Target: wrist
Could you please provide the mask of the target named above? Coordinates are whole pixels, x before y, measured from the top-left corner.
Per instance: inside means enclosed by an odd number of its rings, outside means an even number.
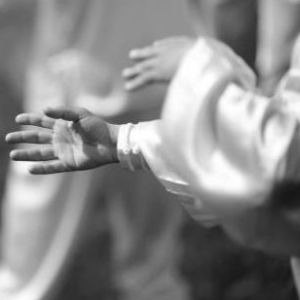
[[[119,132],[121,125],[109,124],[108,127],[109,132],[112,145],[112,156],[113,162],[119,163],[118,153],[117,152],[117,148],[118,138]]]
[[[143,156],[139,143],[140,139],[139,126],[138,124],[126,123],[128,124],[121,125],[119,129],[118,135],[117,150],[118,161],[120,162],[121,166],[132,171],[140,169],[148,169],[147,164]]]

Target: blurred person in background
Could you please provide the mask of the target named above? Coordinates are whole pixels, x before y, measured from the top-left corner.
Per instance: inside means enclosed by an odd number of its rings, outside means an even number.
[[[182,218],[181,210],[153,178],[146,174],[129,174],[118,167],[97,171],[93,173],[79,173],[32,177],[27,174],[27,164],[11,164],[4,199],[2,237],[1,245],[2,263],[0,279],[0,298],[17,300],[66,299],[189,299],[187,287],[178,274],[177,263],[180,250],[178,233]],[[70,0],[45,0],[41,1],[7,1],[2,4],[3,10],[17,5],[21,12],[29,5],[34,15],[28,16],[23,25],[28,31],[25,39],[31,43],[16,39],[16,46],[22,54],[16,68],[21,73],[17,80],[15,69],[9,68],[12,79],[19,89],[25,111],[38,111],[50,105],[78,105],[89,108],[104,118],[120,123],[130,119],[143,120],[157,117],[166,88],[148,88],[138,93],[127,94],[123,91],[120,72],[127,62],[126,54],[133,45],[139,46],[156,38],[180,32],[188,32],[188,26],[184,24],[183,6],[173,1],[147,1],[133,0],[126,4],[118,1]],[[108,238],[96,240],[109,226],[111,234],[111,248]],[[100,262],[98,256],[102,252],[108,257]],[[62,276],[71,272],[77,276]],[[172,5],[172,13],[166,9]]]

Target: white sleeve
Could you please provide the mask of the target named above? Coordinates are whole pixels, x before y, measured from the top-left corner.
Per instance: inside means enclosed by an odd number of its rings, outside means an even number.
[[[118,148],[118,157],[122,166],[132,171],[143,169],[145,170],[150,169],[162,184],[169,192],[182,196],[177,198],[194,219],[206,226],[212,226],[218,223],[215,216],[207,209],[199,199],[193,197],[188,183],[182,179],[178,173],[172,169],[172,167],[165,158],[164,153],[164,144],[162,141],[160,130],[160,120],[155,121],[144,122],[136,124],[128,124],[122,125],[119,132],[117,148]]]
[[[136,145],[149,167],[169,191],[193,196],[195,200],[189,203],[189,211],[194,215],[203,208],[219,218],[230,219],[254,208],[268,205],[274,202],[283,204],[287,199],[277,199],[284,189],[288,189],[296,183],[300,182],[300,152],[298,151],[300,139],[298,113],[291,109],[282,95],[272,99],[260,96],[255,89],[255,76],[242,60],[227,47],[217,41],[201,38],[186,55],[170,88],[160,121],[140,124],[133,127],[129,140],[131,145]],[[291,106],[296,107],[292,102],[288,102]]]
[[[191,50],[187,53],[169,90],[168,96],[162,114],[161,132],[164,143],[164,158],[180,176],[184,181],[188,182],[190,191],[194,197],[199,199],[217,215],[221,217],[230,218],[252,208],[269,204],[275,191],[281,190],[295,182],[300,182],[300,152],[296,150],[300,145],[299,125],[297,113],[291,113],[292,109],[288,109],[285,101],[280,98],[271,99],[260,96],[255,89],[256,80],[253,73],[240,58],[224,45],[216,41],[201,38]]]
[[[300,246],[299,196],[300,192],[300,112],[298,108],[300,79],[297,70],[298,66],[294,63],[292,69],[280,92],[273,98],[266,98],[259,95],[255,88],[255,76],[242,60],[224,45],[212,40],[201,39],[186,55],[172,84],[164,107],[160,129],[164,146],[163,157],[189,186],[189,190],[195,198],[201,199],[201,203],[215,215],[222,226],[231,237],[245,245],[277,253],[292,255],[300,255]]]
[[[161,152],[163,145],[159,129],[160,120],[155,121],[143,122],[142,123],[134,124],[129,123],[121,126],[118,138],[118,157],[122,166],[133,171],[140,169],[151,169],[156,176],[170,192],[177,193],[183,195],[190,195],[188,188],[188,184],[180,178],[178,174],[172,170],[172,168],[162,157]]]

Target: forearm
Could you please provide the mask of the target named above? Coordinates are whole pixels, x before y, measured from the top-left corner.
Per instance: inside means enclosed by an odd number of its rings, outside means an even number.
[[[143,157],[152,171],[169,190],[174,190],[173,184],[180,187],[180,192],[192,195],[197,200],[188,202],[194,215],[204,207],[217,216],[228,233],[235,239],[249,246],[286,254],[298,254],[300,231],[287,209],[291,202],[291,197],[285,193],[289,191],[295,196],[298,190],[290,190],[288,184],[299,181],[299,155],[297,151],[300,139],[297,115],[287,108],[282,99],[269,99],[255,93],[255,77],[242,61],[224,46],[213,40],[200,39],[196,46],[187,54],[171,86],[163,112],[161,121],[156,121],[155,126],[145,127],[135,135]]]
[[[237,240],[270,251],[298,254],[300,232],[297,224],[291,216],[290,211],[296,211],[299,205],[294,200],[295,208],[287,210],[292,201],[291,196],[297,197],[299,188],[299,137],[298,114],[293,110],[295,103],[291,103],[291,109],[287,109],[282,97],[272,99],[260,96],[255,91],[255,79],[247,67],[230,51],[214,41],[200,39],[198,43],[186,56],[171,87],[162,115],[162,130],[167,153],[166,158],[189,185],[190,190],[195,198],[200,198],[203,203],[216,214],[228,232]],[[281,245],[287,244],[285,251]]]

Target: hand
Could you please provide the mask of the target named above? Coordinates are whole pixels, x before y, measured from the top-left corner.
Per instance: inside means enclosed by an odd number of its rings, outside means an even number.
[[[75,108],[70,109],[62,108],[47,108],[43,114],[27,113],[16,116],[16,122],[21,125],[31,125],[39,127],[44,129],[26,130],[22,130],[18,132],[9,133],[6,137],[7,143],[16,143],[39,144],[38,147],[30,149],[20,149],[14,150],[10,153],[10,157],[14,160],[29,161],[39,161],[31,167],[29,171],[34,174],[47,174],[90,169],[110,163],[118,162],[117,155],[116,146],[118,130],[119,126],[110,124],[97,117],[85,109]]]
[[[193,39],[185,37],[175,37],[157,41],[153,45],[140,49],[132,50],[129,55],[135,64],[131,67],[124,70],[123,72],[123,76],[125,80],[125,89],[131,91],[155,82],[166,83],[172,79],[176,72],[180,62],[183,56],[193,43]]]

